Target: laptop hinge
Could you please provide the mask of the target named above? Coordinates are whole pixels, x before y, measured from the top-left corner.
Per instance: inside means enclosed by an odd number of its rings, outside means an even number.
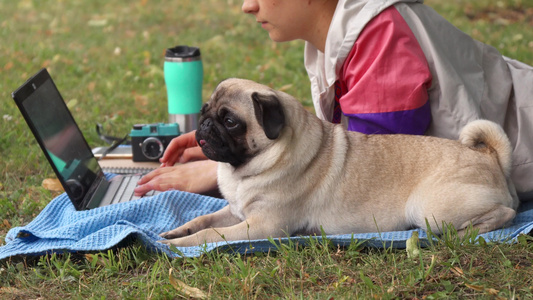
[[[83,209],[91,209],[100,206],[102,199],[106,193],[110,184],[108,180],[105,179],[105,177],[102,177],[101,180],[96,189],[90,198],[90,199]]]

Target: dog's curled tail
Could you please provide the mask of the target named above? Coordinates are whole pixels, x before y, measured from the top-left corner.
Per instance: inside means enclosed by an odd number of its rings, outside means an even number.
[[[476,148],[481,148],[484,146],[494,149],[496,152],[500,166],[506,177],[510,176],[512,165],[512,147],[508,137],[501,126],[491,121],[485,120],[477,120],[469,123],[462,129],[459,137],[459,141],[466,146]]]

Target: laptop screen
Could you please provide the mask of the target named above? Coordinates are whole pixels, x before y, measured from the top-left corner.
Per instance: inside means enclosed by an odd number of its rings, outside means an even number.
[[[88,145],[65,103],[47,71],[43,69],[12,94],[16,102],[51,164],[69,196],[73,202],[82,202],[90,190],[97,177],[102,172]]]

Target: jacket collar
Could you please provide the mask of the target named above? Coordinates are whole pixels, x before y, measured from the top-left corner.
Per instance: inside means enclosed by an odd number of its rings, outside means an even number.
[[[371,20],[385,9],[397,3],[423,3],[423,0],[339,0],[328,32],[324,54],[310,43],[306,43],[305,48],[305,66],[310,79],[314,105],[318,116],[324,119],[328,112],[332,108],[324,107],[326,103],[319,99],[330,98],[331,93],[330,89],[334,84],[346,58],[350,52],[359,35],[366,25]]]

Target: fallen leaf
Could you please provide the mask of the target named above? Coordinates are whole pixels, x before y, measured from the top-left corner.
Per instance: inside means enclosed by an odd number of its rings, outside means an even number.
[[[151,55],[149,51],[145,51],[143,52],[144,60],[144,65],[150,65]]]
[[[72,99],[67,102],[67,107],[71,110],[78,105],[78,100],[76,99]]]
[[[52,178],[48,178],[43,180],[42,185],[45,189],[52,191],[60,192],[64,191],[64,190],[59,180],[57,179]]]
[[[414,231],[411,236],[406,242],[406,248],[407,254],[409,258],[414,258],[418,257],[420,253],[418,232]]]
[[[279,91],[283,91],[284,92],[288,90],[293,87],[293,84],[287,84],[283,86],[278,89]]]
[[[450,269],[452,270],[451,271],[456,275],[462,277],[464,276],[464,273],[462,269],[458,267],[454,267]]]
[[[14,65],[14,64],[13,62],[9,62],[4,65],[4,70],[7,71],[11,69]]]
[[[11,226],[10,222],[6,219],[4,219],[3,222],[4,227],[9,228],[7,229],[11,228]]]
[[[172,275],[173,268],[169,269],[169,280],[172,286],[178,291],[184,295],[188,297],[190,297],[198,299],[206,299],[207,295],[202,291],[200,289],[191,287],[179,280],[174,278]]]
[[[218,283],[224,284],[228,284],[232,282],[230,281],[232,281],[230,277],[224,276],[225,277],[221,277],[218,281]]]
[[[0,296],[8,296],[13,299],[16,298],[24,298],[24,294],[25,295],[23,291],[12,287],[0,287]]]
[[[107,25],[108,21],[107,19],[93,19],[88,22],[88,26],[93,27],[102,27]]]
[[[500,291],[492,288],[488,288],[487,291],[489,294],[494,295],[498,295],[499,292]]]
[[[90,92],[93,92],[94,91],[96,86],[96,82],[92,81],[94,82],[90,82],[87,87]]]
[[[34,6],[32,1],[30,0],[23,0],[18,2],[18,8],[21,9],[33,9]]]
[[[476,291],[480,291],[479,292],[486,290],[485,289],[484,287],[479,285],[473,285],[464,283],[466,284],[464,285]]]
[[[50,66],[50,62],[52,61],[48,60],[45,60],[41,65],[42,68],[46,68]]]

